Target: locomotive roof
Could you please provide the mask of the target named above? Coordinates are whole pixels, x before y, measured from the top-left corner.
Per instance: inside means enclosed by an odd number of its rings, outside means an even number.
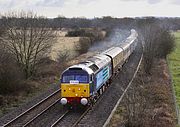
[[[97,55],[96,55],[90,58],[89,61],[93,62],[98,68],[102,68],[103,67],[108,63],[111,61],[110,57],[107,56],[103,54],[99,54]]]
[[[88,74],[92,74],[93,72],[94,71],[90,68],[88,67],[94,63],[91,62],[82,62],[84,63],[80,63],[69,67],[67,70],[75,68],[73,69],[81,69],[87,72]]]
[[[100,54],[96,55],[88,59],[89,60],[75,65],[71,66],[64,71],[64,72],[69,70],[70,69],[74,69],[76,70],[81,69],[87,72],[89,73],[87,74],[91,74],[95,72],[103,67],[108,63],[111,61],[110,57],[107,56],[103,54]]]

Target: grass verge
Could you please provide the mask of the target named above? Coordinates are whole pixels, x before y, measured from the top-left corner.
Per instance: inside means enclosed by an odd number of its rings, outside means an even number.
[[[174,52],[171,53],[168,57],[169,67],[172,75],[174,87],[175,87],[176,96],[179,107],[180,105],[180,32],[176,32],[174,33],[173,33],[175,37],[176,45]]]

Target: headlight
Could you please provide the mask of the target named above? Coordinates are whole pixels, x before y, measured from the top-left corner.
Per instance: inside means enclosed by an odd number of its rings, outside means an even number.
[[[66,105],[67,103],[67,99],[66,98],[62,98],[60,101],[62,105]]]
[[[86,105],[88,102],[89,101],[85,98],[83,98],[82,97],[81,102],[82,105]]]

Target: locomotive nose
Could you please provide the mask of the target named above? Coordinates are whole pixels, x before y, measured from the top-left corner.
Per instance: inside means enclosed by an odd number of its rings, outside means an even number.
[[[86,105],[88,102],[89,101],[85,98],[83,98],[82,97],[81,102],[82,105]]]
[[[60,101],[62,105],[66,105],[67,103],[67,99],[66,98],[62,98]]]

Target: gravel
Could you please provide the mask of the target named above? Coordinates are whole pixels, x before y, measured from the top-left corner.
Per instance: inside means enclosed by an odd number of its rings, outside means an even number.
[[[64,110],[62,105],[59,103],[56,104],[44,113],[29,125],[28,127],[50,127],[60,116],[66,112],[66,110]]]

